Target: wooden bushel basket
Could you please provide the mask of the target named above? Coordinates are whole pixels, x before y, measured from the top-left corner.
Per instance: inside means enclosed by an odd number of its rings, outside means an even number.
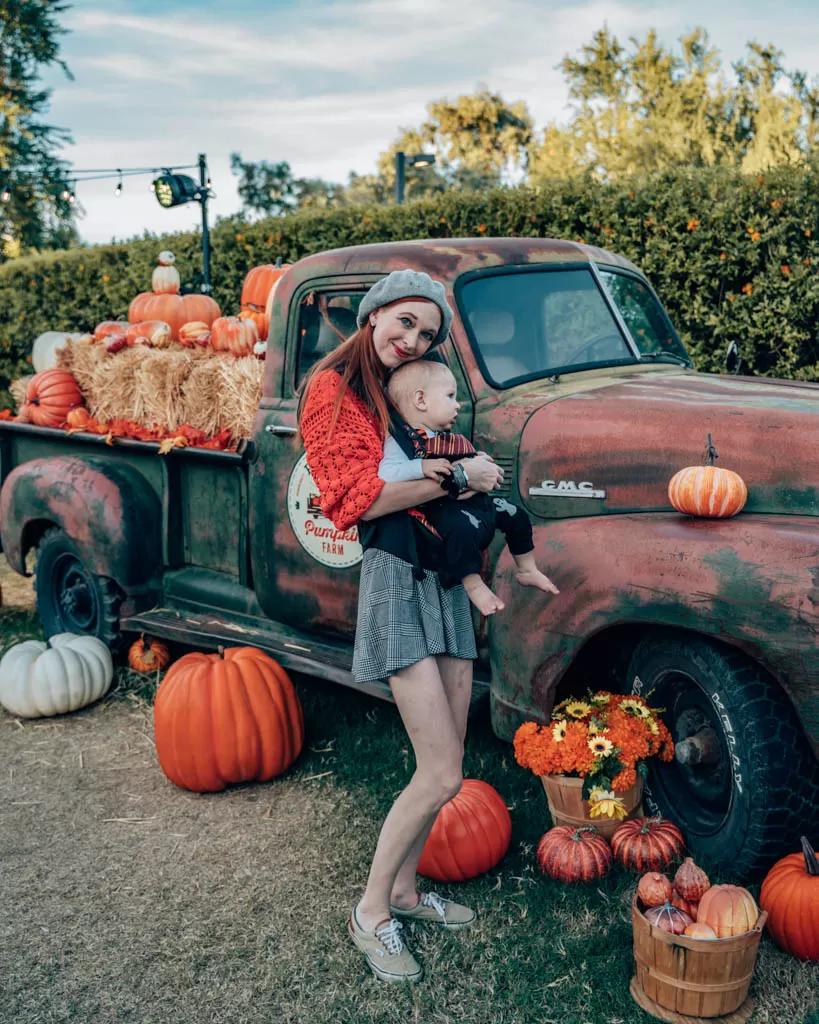
[[[715,1018],[732,1014],[745,1003],[753,973],[762,931],[767,917],[765,911],[761,912],[754,929],[741,935],[715,940],[698,939],[682,935],[673,935],[649,923],[639,908],[636,895],[632,904],[632,915],[636,976],[634,981],[650,1001],[677,1014],[693,1018]],[[674,1015],[654,1014],[666,1020],[676,1020]],[[642,1001],[635,996],[635,1000],[643,1005]]]
[[[555,825],[571,825],[577,827],[593,825],[601,836],[609,840],[623,821],[613,818],[590,818],[589,813],[589,802],[582,799],[582,790],[584,779],[558,775],[540,775],[546,793],[549,810]],[[638,776],[637,782],[627,790],[617,795],[625,805],[628,819],[643,815],[641,803],[643,786],[643,780]]]

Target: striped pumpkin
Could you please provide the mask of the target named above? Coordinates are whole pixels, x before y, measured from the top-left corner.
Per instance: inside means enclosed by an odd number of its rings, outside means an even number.
[[[661,872],[677,858],[681,856],[685,843],[683,836],[677,826],[659,816],[625,820],[615,832],[611,839],[611,845],[614,856],[622,866],[640,873],[652,871]]]
[[[611,868],[613,860],[611,848],[604,838],[599,835],[593,826],[578,827],[567,825],[560,825],[549,830],[540,840],[537,850],[537,859],[542,871],[551,877],[563,882],[592,881],[604,876]]]
[[[182,788],[198,792],[217,792],[229,785],[249,781],[266,781],[283,773],[297,758],[303,746],[304,728],[302,708],[288,675],[274,659],[256,648],[223,648],[216,654],[193,652],[182,657],[169,669],[157,691],[154,709],[155,742],[160,765],[167,778]]]
[[[707,434],[706,465],[686,467],[675,474],[669,483],[668,493],[669,501],[679,512],[693,516],[715,518],[727,518],[741,511],[747,501],[747,488],[741,477],[735,472],[715,467],[712,463],[719,456],[711,441],[711,435]]]
[[[511,837],[511,819],[503,798],[490,784],[479,780],[465,779],[459,793],[441,809],[424,847],[418,866],[419,873],[431,879],[442,882],[461,881],[475,877],[489,870],[499,863],[508,849]]]
[[[54,368],[38,373],[29,381],[26,392],[25,402],[21,410],[21,417],[23,421],[46,427],[64,427],[69,411],[85,404],[83,398],[74,376],[68,371]]]

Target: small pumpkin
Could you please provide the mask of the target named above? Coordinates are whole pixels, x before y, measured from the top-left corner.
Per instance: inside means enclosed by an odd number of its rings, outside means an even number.
[[[214,321],[211,328],[212,334],[211,344],[214,350],[228,352],[238,357],[252,355],[256,344],[259,340],[258,333],[255,323],[250,320],[244,320],[238,317],[222,317]]]
[[[167,645],[157,639],[149,638],[147,643],[143,634],[130,646],[128,654],[128,663],[131,669],[141,674],[152,674],[165,668],[170,662],[170,654]]]
[[[641,877],[638,886],[637,894],[645,907],[652,907],[660,905],[671,899],[672,893],[672,884],[666,876],[657,872],[648,872]]]
[[[258,266],[251,269],[246,276],[242,286],[240,318],[253,320],[257,327],[260,341],[267,340],[269,328],[269,306],[279,281],[290,265],[283,265],[279,258],[276,263]]]
[[[154,708],[155,741],[161,769],[172,782],[183,788],[199,792],[217,792],[230,784],[248,781],[266,781],[284,772],[298,757],[304,741],[303,712],[294,688],[285,670],[269,655],[251,647],[221,649],[217,654],[189,653],[172,664],[158,688]]]
[[[25,402],[20,412],[24,420],[39,426],[54,427],[61,427],[65,425],[67,415],[71,410],[84,404],[84,400],[74,376],[68,371],[56,368],[43,371],[33,376],[27,385]]]
[[[677,826],[659,816],[625,820],[617,829],[611,839],[611,845],[614,856],[623,867],[642,873],[648,871],[656,871],[660,872],[682,853],[685,844],[682,834]]]
[[[726,884],[710,886],[699,902],[697,921],[710,926],[720,938],[747,933],[755,927],[759,913],[755,900],[747,889],[735,885]]]
[[[705,452],[705,465],[684,468],[675,474],[669,483],[668,492],[669,501],[679,512],[694,516],[714,518],[727,518],[741,511],[747,501],[747,488],[742,478],[735,472],[715,467],[714,462],[718,454],[711,441],[711,434],[708,434]]]
[[[179,292],[181,283],[179,273],[173,265],[176,259],[172,252],[166,250],[159,253],[158,260],[158,266],[152,271],[152,290],[154,294],[175,294]]]
[[[661,906],[651,907],[645,911],[644,915],[650,924],[672,934],[680,935],[684,933],[687,927],[694,923],[689,915],[675,907],[668,900]]]
[[[718,938],[716,932],[708,925],[695,920],[692,924],[688,925],[683,933],[684,935],[692,938],[696,938],[708,940],[713,940]]]
[[[760,906],[768,915],[767,926],[774,940],[783,950],[804,961],[819,961],[819,864],[816,853],[804,835],[801,839],[802,852],[789,854],[780,860],[770,869],[763,882],[760,895]]]
[[[119,333],[113,333],[106,336],[103,343],[106,349],[109,354],[115,354],[123,350],[128,344],[127,336],[124,331]]]
[[[101,342],[110,335],[115,334],[124,334],[128,327],[128,323],[123,321],[103,321],[94,328],[93,335],[94,342]]]
[[[66,427],[71,431],[80,431],[85,430],[88,425],[91,418],[89,412],[85,407],[81,406],[73,409],[69,411],[66,417]]]
[[[196,346],[207,347],[211,342],[211,328],[209,324],[201,321],[193,321],[183,325],[179,330],[178,335],[179,342],[185,347],[191,348]]]
[[[692,917],[695,922],[698,918],[698,903],[686,900],[675,888],[672,891],[671,901],[673,905],[687,913]]]
[[[422,852],[417,871],[428,878],[443,882],[459,882],[479,876],[497,865],[507,852],[511,837],[511,818],[503,798],[491,785],[480,780],[465,779],[459,793],[444,805],[437,817]]]
[[[71,712],[95,701],[106,693],[113,679],[113,664],[110,652],[104,643],[96,637],[65,633],[53,635],[47,642],[31,640],[20,643],[10,648],[0,661],[0,703],[13,714],[26,718],[45,717]]]
[[[171,332],[170,325],[162,321],[145,321],[129,326],[126,331],[126,341],[128,346],[132,346],[138,342],[143,337],[149,346],[161,349],[169,347],[171,343]]]
[[[706,873],[698,866],[691,857],[686,857],[676,872],[674,879],[674,887],[681,897],[690,902],[695,903],[699,901],[710,886],[710,881]]]
[[[537,860],[542,871],[551,877],[564,882],[592,881],[605,875],[612,866],[612,852],[609,845],[593,826],[576,827],[562,824],[551,829],[540,840],[537,850]]]

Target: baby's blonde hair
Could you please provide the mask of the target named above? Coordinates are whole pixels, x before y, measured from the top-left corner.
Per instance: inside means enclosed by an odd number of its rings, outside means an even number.
[[[398,367],[389,378],[387,388],[390,399],[395,407],[403,414],[408,410],[414,409],[413,397],[417,390],[425,391],[446,376],[454,380],[454,375],[445,363],[424,359],[418,359]]]

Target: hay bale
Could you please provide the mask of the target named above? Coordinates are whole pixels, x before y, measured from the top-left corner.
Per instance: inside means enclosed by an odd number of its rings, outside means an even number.
[[[11,382],[9,386],[9,390],[15,402],[16,410],[18,414],[20,410],[25,403],[25,398],[28,385],[34,375],[30,374],[17,379]]]
[[[262,397],[264,370],[264,362],[253,356],[232,359],[232,361],[222,365],[222,388],[221,399],[223,410],[220,427],[228,429],[234,440],[252,437],[253,423]]]

